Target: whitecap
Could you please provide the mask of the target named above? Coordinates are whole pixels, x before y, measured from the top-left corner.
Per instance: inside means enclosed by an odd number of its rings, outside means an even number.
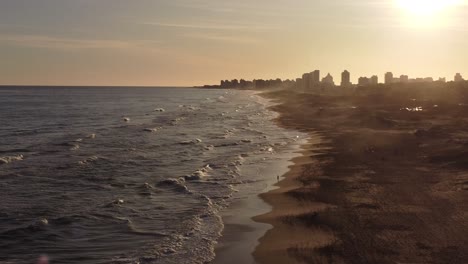
[[[274,152],[274,151],[273,147],[269,146],[265,147],[264,147],[260,149],[260,151],[265,152],[270,152],[270,153]]]
[[[202,178],[202,176],[193,174],[192,175],[188,175],[184,176],[184,179],[188,181],[194,181],[201,180]]]
[[[172,120],[171,121],[171,125],[175,126],[176,125],[182,121],[186,119],[186,117],[180,117],[176,118]]]
[[[117,199],[115,200],[110,203],[105,206],[107,207],[112,207],[124,204],[126,202],[122,199]]]
[[[160,128],[146,128],[142,130],[146,132],[151,132],[152,133],[156,132],[160,130]]]
[[[188,145],[201,143],[204,142],[200,139],[194,139],[196,140],[182,141],[178,143],[181,145]]]
[[[28,226],[27,229],[34,231],[38,231],[41,230],[45,227],[49,225],[49,223],[48,219],[44,218],[41,218]]]
[[[185,180],[183,178],[179,179],[170,178],[170,179],[163,180],[158,183],[157,186],[160,187],[170,187],[179,192],[190,193],[191,193],[188,189],[186,185],[184,184]]]
[[[144,183],[141,187],[143,189],[149,190],[154,189],[153,186],[148,183]]]
[[[204,169],[209,170],[213,170],[210,165],[211,164],[208,164],[204,166]]]
[[[0,157],[0,164],[6,164],[11,163],[17,161],[21,161],[25,158],[24,157],[23,155],[18,155],[16,156],[10,156]]]
[[[49,221],[45,218],[41,219],[37,222],[37,224],[42,225],[44,226],[49,224]]]
[[[208,145],[204,147],[205,150],[210,151],[214,149],[214,146],[212,145]]]
[[[98,160],[99,158],[96,156],[92,156],[90,157],[78,162],[78,164],[82,165],[86,165],[86,164],[94,162]]]
[[[190,175],[185,176],[184,179],[188,181],[200,180],[208,176],[206,171],[200,170],[198,170],[196,171]]]
[[[72,144],[72,148],[70,148],[71,151],[75,151],[79,149],[80,147],[80,145],[76,144]]]
[[[182,178],[188,181],[202,180],[203,179],[209,176],[209,172],[213,170],[210,166],[208,163],[207,165],[196,171],[190,175],[188,175]]]

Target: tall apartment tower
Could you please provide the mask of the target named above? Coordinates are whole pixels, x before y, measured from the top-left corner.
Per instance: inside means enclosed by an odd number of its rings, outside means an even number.
[[[459,82],[464,81],[464,80],[461,74],[459,73],[457,73],[454,78],[455,83],[456,82]]]
[[[309,90],[314,88],[315,87],[319,86],[320,82],[320,72],[319,70],[315,70],[315,71],[308,73],[303,74],[302,79],[303,84],[302,86],[305,90]]]
[[[309,79],[310,73],[304,73],[302,77],[302,89],[306,90],[309,89]]]
[[[391,72],[387,72],[385,75],[385,84],[389,84],[393,83],[393,73]]]
[[[347,87],[351,86],[350,76],[350,72],[346,70],[342,73],[342,74],[341,78],[342,76],[341,86],[343,87]]]
[[[316,70],[311,73],[312,77],[311,80],[311,84],[313,85],[317,85],[320,84],[320,70]]]

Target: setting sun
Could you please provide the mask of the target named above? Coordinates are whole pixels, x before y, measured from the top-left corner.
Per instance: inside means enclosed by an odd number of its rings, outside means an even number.
[[[458,0],[397,0],[399,6],[411,13],[412,15],[423,16],[430,16],[440,12],[449,7],[455,5],[461,1]]]
[[[436,28],[445,27],[453,22],[450,15],[449,11],[461,3],[461,0],[396,0],[397,6],[403,10],[403,16],[405,25],[420,28]]]

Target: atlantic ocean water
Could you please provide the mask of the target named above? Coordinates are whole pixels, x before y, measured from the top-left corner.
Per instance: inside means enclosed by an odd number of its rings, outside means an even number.
[[[263,189],[266,179],[277,175],[263,175],[251,172],[274,161],[279,153],[298,140],[297,133],[280,128],[272,121],[277,114],[267,110],[268,102],[250,91],[179,88],[85,87],[0,87],[0,263],[34,263],[40,255],[47,255],[51,263],[206,263],[213,259],[215,245],[221,234],[223,223],[219,213],[229,207],[234,193],[247,189],[253,192]]]

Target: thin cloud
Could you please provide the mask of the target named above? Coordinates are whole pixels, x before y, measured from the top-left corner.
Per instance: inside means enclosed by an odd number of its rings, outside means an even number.
[[[82,39],[66,38],[37,35],[0,35],[0,43],[7,43],[15,45],[27,47],[42,48],[52,49],[73,50],[100,49],[126,49],[134,47],[152,47],[156,44],[161,43],[158,41],[147,40],[133,41],[107,40],[91,39]]]
[[[176,1],[172,0],[173,2],[171,4],[179,8],[184,8],[188,9],[201,10],[214,13],[225,15],[252,14],[256,16],[265,16],[284,17],[282,16],[292,17],[297,15],[297,13],[291,13],[285,12],[285,6],[280,3],[272,3],[271,1],[265,0],[258,2],[253,2],[249,0],[227,1],[196,0],[192,0]],[[288,5],[295,11],[294,5]],[[290,4],[288,0],[287,4]]]
[[[199,34],[187,34],[186,37],[194,38],[198,39],[211,41],[226,42],[242,44],[249,44],[260,43],[259,39],[249,37],[241,36],[231,36],[219,35]]]
[[[229,30],[252,31],[259,31],[274,30],[279,28],[277,27],[264,25],[250,24],[222,24],[218,22],[214,21],[210,23],[197,24],[187,23],[175,23],[153,22],[144,22],[140,24],[161,27],[179,28],[188,29],[212,30]]]

